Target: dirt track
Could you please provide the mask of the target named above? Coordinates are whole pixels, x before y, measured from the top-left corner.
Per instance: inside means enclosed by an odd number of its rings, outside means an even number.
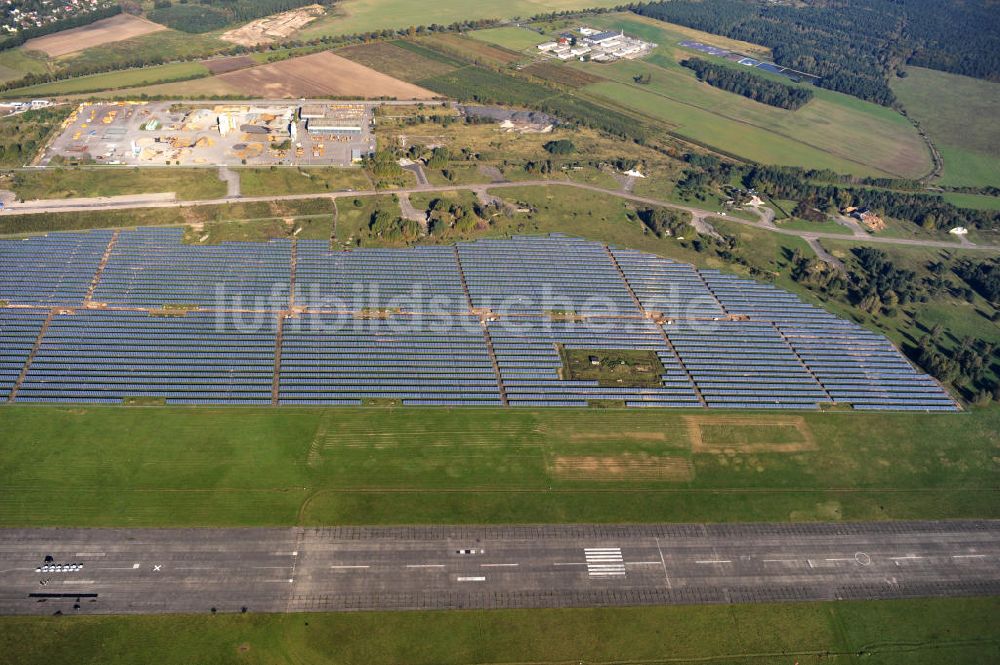
[[[435,93],[415,85],[394,78],[329,52],[315,54],[219,75],[215,78],[240,89],[246,94],[272,98],[337,97],[416,99],[429,99],[435,97]]]
[[[58,57],[105,44],[124,40],[166,30],[166,27],[143,18],[124,13],[113,17],[97,21],[91,24],[28,40],[24,45],[25,50],[41,51],[52,57]]]

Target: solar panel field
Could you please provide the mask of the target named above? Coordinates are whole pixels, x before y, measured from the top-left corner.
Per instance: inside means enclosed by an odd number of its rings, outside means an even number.
[[[936,381],[915,369],[887,340],[772,286],[638,252],[560,235],[481,240],[443,247],[332,252],[324,241],[288,239],[196,245],[183,244],[181,228],[146,228],[134,230],[69,233],[0,241],[0,320],[4,342],[2,397],[11,402],[352,405],[564,407],[608,406],[809,409],[838,407],[865,410],[955,411],[957,404]],[[562,349],[654,353],[663,371],[655,385],[571,378]]]

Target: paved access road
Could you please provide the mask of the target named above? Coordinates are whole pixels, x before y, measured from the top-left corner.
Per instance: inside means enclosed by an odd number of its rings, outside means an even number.
[[[201,612],[290,611],[544,607],[759,602],[1000,594],[1000,521],[774,525],[754,524],[722,525],[562,526],[236,529],[0,529],[0,614]],[[47,554],[58,564],[82,564],[72,571],[37,571]]]

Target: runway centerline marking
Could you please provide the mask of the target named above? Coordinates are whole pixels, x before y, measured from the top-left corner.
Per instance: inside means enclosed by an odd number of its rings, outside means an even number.
[[[405,566],[408,568],[443,568],[446,566],[443,564],[409,564]]]
[[[486,576],[473,576],[471,577],[457,577],[456,580],[460,582],[482,581],[486,581]]]
[[[728,564],[733,562],[730,560],[721,560],[715,559],[717,560],[698,560],[694,563],[701,564]]]
[[[985,558],[989,555],[983,554],[965,554],[961,555],[952,555],[952,558]]]
[[[371,566],[367,565],[331,565],[330,568],[333,569],[367,569]]]
[[[520,565],[517,563],[485,563],[479,565],[482,567],[517,567]]]

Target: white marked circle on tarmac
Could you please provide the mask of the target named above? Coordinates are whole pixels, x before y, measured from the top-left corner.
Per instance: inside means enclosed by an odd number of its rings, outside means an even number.
[[[864,552],[857,552],[855,555],[855,559],[858,564],[863,566],[867,566],[871,564],[871,559],[870,555]]]

